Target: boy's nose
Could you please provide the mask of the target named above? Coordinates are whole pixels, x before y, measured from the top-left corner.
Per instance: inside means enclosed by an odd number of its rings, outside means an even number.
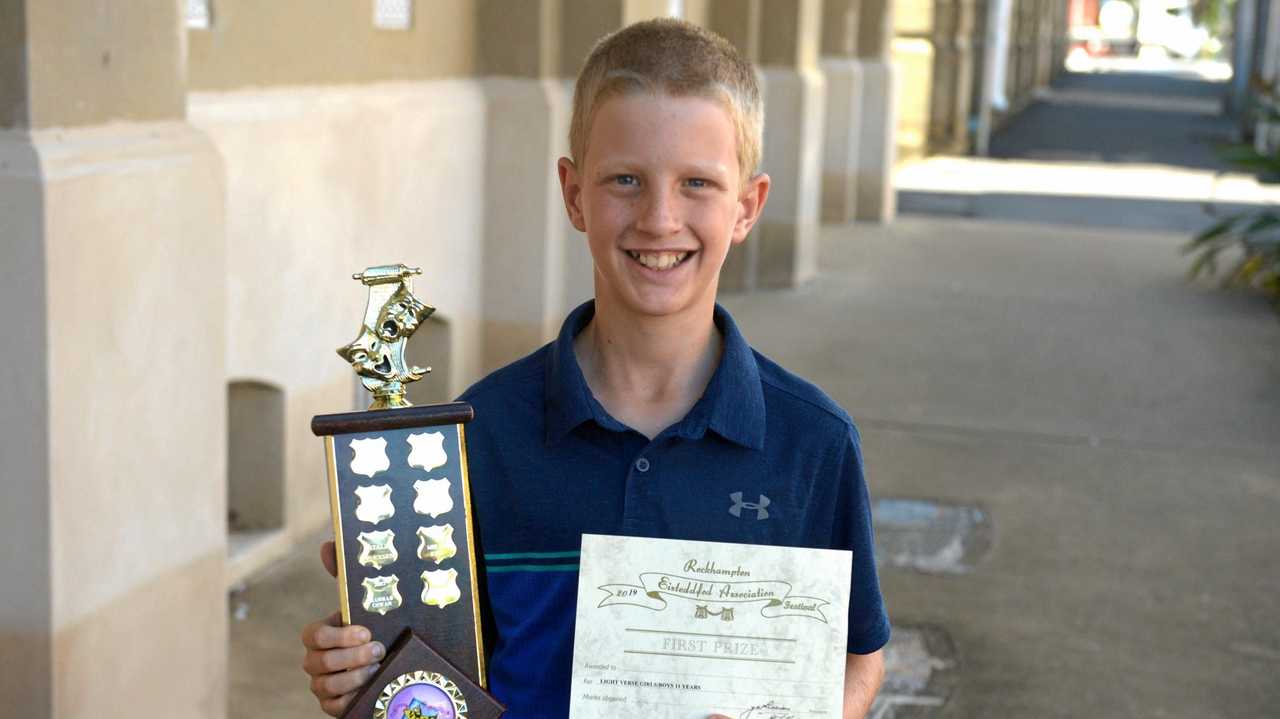
[[[647,193],[644,199],[640,214],[636,222],[636,229],[648,235],[657,236],[666,236],[678,232],[681,226],[678,211],[678,200],[670,190],[654,189]]]

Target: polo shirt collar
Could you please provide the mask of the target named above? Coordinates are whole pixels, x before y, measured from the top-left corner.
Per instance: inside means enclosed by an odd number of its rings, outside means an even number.
[[[722,358],[703,395],[685,417],[672,430],[681,436],[693,439],[701,438],[708,429],[728,440],[752,449],[762,450],[765,430],[765,406],[758,368],[754,354],[727,311],[717,304],[714,310],[714,320],[724,339]],[[573,350],[573,339],[594,317],[594,300],[575,308],[566,319],[556,340],[550,345],[546,373],[546,440],[548,444],[557,443],[582,423],[592,420],[608,430],[623,431],[625,427],[609,415],[590,392]]]

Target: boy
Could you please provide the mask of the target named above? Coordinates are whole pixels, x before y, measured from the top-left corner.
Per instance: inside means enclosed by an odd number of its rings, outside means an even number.
[[[490,691],[507,705],[510,718],[567,716],[580,537],[592,533],[850,549],[854,556],[844,716],[864,716],[884,675],[881,654],[889,629],[874,567],[869,508],[856,430],[847,415],[815,388],[751,350],[726,312],[715,303],[719,272],[731,245],[743,242],[765,205],[771,180],[757,170],[761,152],[762,108],[753,68],[724,39],[679,20],[653,20],[628,27],[596,45],[577,81],[570,135],[572,157],[557,164],[566,208],[573,226],[586,233],[594,264],[595,299],[571,312],[555,342],[480,381],[461,397],[475,406],[476,418],[468,427],[474,515],[486,569]],[[359,626],[339,627],[332,616],[304,629],[305,668],[325,712],[339,713],[385,651]],[[332,572],[332,548],[325,545],[324,561]]]

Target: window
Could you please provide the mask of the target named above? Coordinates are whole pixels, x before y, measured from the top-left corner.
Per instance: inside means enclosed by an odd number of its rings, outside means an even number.
[[[210,29],[212,16],[211,7],[211,0],[186,0],[186,24],[189,29]]]
[[[374,0],[373,17],[374,26],[379,29],[390,30],[409,30],[412,25],[412,14],[413,7],[412,0]]]

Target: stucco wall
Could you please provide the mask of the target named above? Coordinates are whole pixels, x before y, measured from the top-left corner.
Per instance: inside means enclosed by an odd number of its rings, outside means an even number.
[[[228,377],[268,382],[285,392],[286,484],[285,524],[294,538],[323,525],[328,513],[321,445],[308,429],[312,415],[352,409],[353,373],[333,350],[356,336],[367,290],[350,275],[369,265],[400,262],[424,268],[414,290],[447,320],[451,335],[449,388],[456,395],[477,378],[480,366],[481,281],[485,106],[480,84],[472,80],[192,94],[189,120],[207,133],[226,162],[227,176],[228,320],[226,342]],[[410,356],[410,360],[428,366],[435,358]]]
[[[213,4],[213,20],[210,29],[189,32],[189,85],[192,90],[221,90],[252,87],[355,84],[382,81],[425,80],[473,75],[476,63],[475,38],[476,0],[433,0],[415,3],[412,25],[408,30],[384,30],[374,26],[372,1],[315,3],[311,0],[219,0]]]
[[[223,283],[199,281],[203,273],[218,278],[223,272],[221,163],[204,138],[182,123],[151,123],[9,134],[0,141],[0,194],[15,203],[0,213],[6,330],[16,355],[0,386],[10,387],[4,406],[6,492],[0,542],[16,554],[0,554],[7,575],[5,608],[0,613],[0,662],[5,668],[6,701],[36,716],[73,716],[93,705],[101,716],[126,716],[143,703],[182,707],[191,716],[218,717],[225,706],[226,619],[222,577],[225,548],[225,394],[218,386],[224,374],[222,346],[224,301]]]
[[[26,0],[25,4],[28,126],[37,128],[83,126],[113,121],[148,121],[181,118],[183,110],[184,66],[180,63],[182,38],[177,3],[172,0],[144,0],[84,2],[80,0]],[[19,16],[19,8],[0,8]]]
[[[26,22],[23,0],[0,0],[0,47],[0,128],[25,127],[28,122]]]

